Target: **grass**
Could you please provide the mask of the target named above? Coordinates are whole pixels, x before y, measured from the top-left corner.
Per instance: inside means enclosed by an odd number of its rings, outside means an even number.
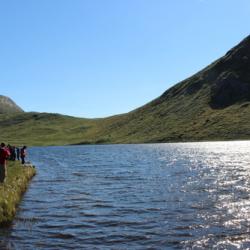
[[[250,139],[250,104],[247,102],[241,103],[237,103],[223,109],[213,109],[208,105],[209,91],[205,88],[194,95],[179,95],[169,98],[160,100],[158,99],[139,109],[126,114],[100,119],[85,119],[55,114],[39,113],[23,113],[16,115],[0,115],[1,140],[9,143],[13,145],[25,145],[32,146],[83,144],[135,143],[167,142],[184,141],[225,140]]]
[[[0,226],[4,226],[9,225],[12,221],[16,213],[16,209],[21,199],[23,194],[27,188],[30,179],[34,176],[36,172],[33,167],[24,167],[18,162],[7,162],[8,170],[8,175],[6,180],[4,184],[0,184]]]
[[[250,105],[236,104],[226,108],[217,110],[211,108],[206,102],[206,97],[202,96],[199,100],[194,97],[184,96],[178,96],[157,104],[151,103],[147,106],[127,114],[100,119],[91,120],[51,114],[42,114],[26,113],[5,117],[0,117],[1,140],[6,141],[13,145],[25,145],[32,146],[83,144],[135,143],[167,142],[180,141],[226,140],[245,139],[250,139],[250,133],[248,128],[250,127]]]

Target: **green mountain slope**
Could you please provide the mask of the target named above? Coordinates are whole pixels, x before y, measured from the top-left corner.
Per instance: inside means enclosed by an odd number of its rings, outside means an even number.
[[[21,145],[25,144],[32,145],[59,145],[70,144],[79,142],[80,137],[88,135],[87,131],[93,126],[91,125],[96,123],[92,120],[78,118],[56,114],[42,113],[31,113],[9,114],[4,114],[0,115],[1,140],[7,142],[11,144]]]
[[[250,133],[248,129],[250,124],[250,36],[245,39],[237,46],[231,50],[223,57],[188,79],[183,81],[171,88],[158,98],[150,103],[126,115],[121,116],[117,121],[111,120],[109,126],[115,128],[115,138],[119,141],[153,142],[160,141],[205,140],[230,139],[243,139],[250,138]]]
[[[250,132],[248,129],[250,126],[250,35],[238,45],[232,49],[224,56],[193,76],[179,83],[165,92],[163,95],[142,107],[126,114],[119,115],[102,119],[82,119],[53,114],[42,114],[28,113],[16,115],[4,115],[0,116],[0,127],[4,134],[3,138],[14,143],[26,143],[36,145],[56,145],[90,143],[132,143],[155,142],[184,141],[213,140],[250,139]]]

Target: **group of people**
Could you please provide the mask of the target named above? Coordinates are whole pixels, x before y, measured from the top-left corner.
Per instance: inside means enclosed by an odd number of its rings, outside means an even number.
[[[0,148],[0,183],[3,183],[7,175],[7,166],[6,161],[9,160],[15,161],[18,160],[18,162],[21,158],[21,163],[24,164],[25,164],[25,158],[27,154],[27,150],[26,152],[27,147],[25,146],[24,146],[21,148],[15,146],[7,145],[6,147],[5,143],[1,143]]]

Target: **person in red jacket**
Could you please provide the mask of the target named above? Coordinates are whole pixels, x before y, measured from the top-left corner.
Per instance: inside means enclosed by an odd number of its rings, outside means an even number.
[[[7,168],[6,161],[7,159],[10,155],[10,153],[8,149],[6,148],[4,143],[1,143],[0,148],[0,183],[4,183],[5,179],[7,175]]]

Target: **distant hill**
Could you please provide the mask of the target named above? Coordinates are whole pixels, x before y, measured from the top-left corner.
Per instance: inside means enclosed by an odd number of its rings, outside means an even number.
[[[14,101],[13,101],[8,97],[1,95],[0,96],[0,114],[13,113],[23,112],[23,111],[20,107],[16,105]]]
[[[4,139],[14,143],[26,143],[34,145],[54,145],[100,143],[140,143],[186,141],[221,140],[250,139],[250,36],[249,36],[232,49],[224,56],[196,74],[172,87],[155,100],[129,113],[101,119],[83,119],[53,114],[26,113],[15,115],[8,114],[0,116],[0,127]]]

